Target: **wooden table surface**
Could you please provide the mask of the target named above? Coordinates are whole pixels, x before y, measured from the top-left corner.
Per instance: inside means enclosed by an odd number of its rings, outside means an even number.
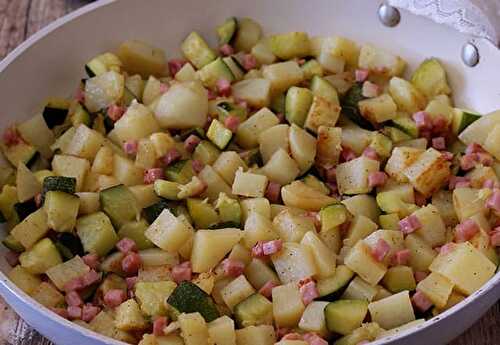
[[[52,21],[84,5],[91,1],[79,0],[0,0],[0,59],[31,35]],[[20,319],[0,298],[0,345],[49,345],[50,343]],[[472,327],[449,345],[487,345],[500,344],[500,303],[496,303],[485,316]]]

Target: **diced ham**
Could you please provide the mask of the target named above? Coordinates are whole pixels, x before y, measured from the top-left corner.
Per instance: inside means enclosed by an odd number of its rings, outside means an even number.
[[[93,253],[90,253],[82,257],[82,259],[86,265],[95,270],[96,269],[99,267],[99,257],[97,254]]]
[[[498,188],[498,183],[492,179],[486,179],[483,183],[483,188],[487,188],[491,189]]]
[[[142,263],[141,258],[137,253],[133,252],[129,252],[122,260],[121,264],[122,268],[123,271],[129,275],[136,275]]]
[[[84,103],[85,99],[85,93],[83,89],[79,86],[76,91],[74,97],[76,101],[80,103]]]
[[[282,249],[283,245],[283,241],[281,240],[270,240],[272,241],[267,241],[263,242],[262,246],[263,254],[266,255],[271,255],[277,253]]]
[[[187,61],[183,59],[172,59],[168,61],[168,65],[169,71],[171,76],[175,76],[180,69],[187,63]]]
[[[218,79],[216,83],[216,88],[218,92],[219,95],[222,96],[226,97],[230,96],[232,91],[231,86],[231,82],[226,79]]]
[[[475,142],[473,142],[467,146],[465,150],[465,154],[480,153],[485,152],[485,151],[482,147],[482,146]]]
[[[223,261],[222,264],[224,275],[231,277],[236,277],[240,276],[243,272],[245,268],[245,265],[243,261],[228,258]]]
[[[356,82],[363,82],[367,79],[369,74],[369,70],[367,69],[356,69],[355,72],[355,78]]]
[[[442,154],[444,159],[448,161],[452,161],[454,157],[454,154],[451,152],[445,151],[441,151],[441,155]]]
[[[158,179],[162,179],[164,176],[163,170],[160,168],[150,168],[152,169],[147,169],[144,173],[144,183],[147,184],[151,184]]]
[[[455,246],[455,243],[451,242],[448,243],[440,247],[439,252],[439,254],[445,255],[449,253],[454,250]]]
[[[292,330],[292,329],[285,327],[276,327],[276,335],[278,339],[282,339],[285,335],[289,334]]]
[[[379,157],[375,149],[374,149],[370,147],[366,147],[363,152],[362,155],[368,158],[375,160],[379,160]]]
[[[124,280],[126,280],[127,288],[129,290],[133,290],[135,286],[135,285],[138,281],[138,277],[136,276],[132,276],[134,277],[128,277]]]
[[[391,248],[389,244],[384,239],[380,238],[376,243],[371,253],[372,255],[377,261],[382,262],[389,252],[390,252]]]
[[[181,159],[182,155],[181,154],[177,149],[178,148],[172,148],[167,151],[167,152],[162,158],[163,163],[167,166]]]
[[[480,152],[475,154],[476,161],[485,166],[492,166],[494,162],[494,160],[492,156],[488,153],[484,152]]]
[[[432,119],[432,130],[433,134],[437,135],[441,135],[446,133],[448,129],[448,122],[446,118],[444,116],[438,115]]]
[[[162,94],[166,93],[169,89],[169,85],[168,85],[164,83],[160,83],[160,87],[159,89],[161,94]]]
[[[426,272],[420,271],[416,271],[415,270],[414,275],[416,282],[419,282],[425,279],[428,275],[428,273]]]
[[[495,189],[493,192],[493,193],[487,200],[485,204],[486,207],[495,211],[500,212],[500,189]]]
[[[14,126],[11,127],[6,129],[3,134],[3,141],[5,145],[9,147],[17,144],[23,141],[22,138],[17,130]]]
[[[282,338],[282,340],[301,340],[303,339],[301,334],[294,332],[295,333],[291,333],[285,334]]]
[[[219,49],[220,53],[224,56],[229,56],[233,54],[234,52],[234,50],[232,46],[228,44],[223,44]]]
[[[66,303],[70,306],[81,306],[83,305],[83,301],[79,294],[75,291],[71,291],[67,293],[66,294],[65,299]]]
[[[68,306],[67,309],[68,318],[72,320],[81,319],[82,317],[82,308],[81,308],[77,306]]]
[[[270,280],[264,284],[259,290],[258,292],[265,297],[269,299],[271,299],[272,295],[272,289],[277,286],[279,286],[280,285],[271,280]]]
[[[74,290],[79,290],[85,287],[85,286],[83,283],[82,277],[76,277],[66,283],[63,288],[64,290],[64,291],[68,292]]]
[[[98,307],[90,304],[87,304],[83,306],[82,311],[82,319],[83,321],[88,322],[92,321],[95,317],[101,310],[102,309]]]
[[[203,169],[204,167],[204,163],[199,160],[195,159],[193,159],[192,162],[192,166],[193,170],[196,174],[200,173]]]
[[[310,345],[328,345],[328,342],[316,334],[311,332],[312,333],[307,333],[303,335],[303,340],[307,342]]]
[[[420,290],[417,290],[411,299],[413,306],[422,312],[424,312],[431,308],[433,304],[432,303]]]
[[[495,228],[494,230],[490,232],[490,242],[492,246],[499,247],[500,245],[500,228]]]
[[[99,281],[100,281],[102,274],[97,272],[93,269],[90,270],[90,271],[84,274],[81,278],[83,286],[83,287],[87,287],[96,283]]]
[[[213,91],[209,89],[207,90],[208,100],[215,100],[217,98],[217,94]]]
[[[118,306],[122,303],[127,299],[127,295],[125,291],[121,289],[110,289],[104,296],[104,301],[105,305],[111,308],[114,308]]]
[[[470,182],[469,178],[461,176],[456,176],[452,175],[450,178],[449,183],[449,189],[452,190],[456,188],[463,188],[468,187],[470,186]]]
[[[418,206],[425,206],[427,204],[427,200],[424,195],[418,192],[416,192],[414,193],[415,197],[415,204]]]
[[[116,247],[119,251],[125,254],[129,253],[130,252],[136,252],[137,250],[137,245],[135,241],[129,238],[124,238],[117,242]]]
[[[467,219],[462,222],[456,226],[455,233],[455,237],[458,242],[464,242],[470,240],[474,235],[480,231],[480,229],[478,225],[474,220],[470,219]]]
[[[345,162],[355,159],[357,157],[354,151],[347,147],[342,147],[341,155],[342,157]]]
[[[7,262],[11,267],[15,267],[19,262],[19,255],[21,254],[8,250],[4,255],[4,257]]]
[[[299,65],[300,66],[304,65],[306,62],[306,60],[302,58],[303,59],[298,59],[297,62]]]
[[[265,194],[265,197],[272,203],[278,203],[280,198],[281,192],[281,185],[275,182],[270,181],[267,186]]]
[[[362,95],[367,98],[372,98],[377,97],[380,93],[380,87],[376,84],[369,81],[365,81],[362,86]]]
[[[300,288],[308,283],[313,282],[314,282],[314,280],[311,276],[303,278],[298,281],[298,287]]]
[[[316,284],[314,281],[310,281],[299,288],[300,293],[302,301],[306,306],[312,302],[315,298],[319,297],[319,293],[317,289]]]
[[[460,165],[461,169],[466,171],[471,170],[475,166],[477,161],[476,158],[476,154],[474,153],[470,154],[467,154],[461,157],[460,160]]]
[[[277,113],[276,116],[281,124],[286,123],[286,118],[284,114],[282,113]]]
[[[67,309],[63,308],[55,307],[48,308],[58,315],[62,317],[67,319],[68,317],[68,313]]]
[[[263,241],[259,241],[253,246],[251,252],[251,256],[257,258],[261,258],[265,257],[264,253],[263,252]]]
[[[396,251],[392,259],[393,260],[393,264],[397,266],[400,265],[406,265],[408,262],[411,256],[411,253],[409,249],[404,249]]]
[[[325,178],[327,182],[336,182],[336,169],[333,167],[331,167],[325,170]]]
[[[123,145],[123,149],[126,154],[132,155],[137,153],[138,147],[138,141],[133,139],[126,141]]]
[[[114,104],[110,106],[109,106],[107,110],[107,116],[112,120],[115,122],[117,121],[122,117],[125,112],[125,107],[119,106]]]
[[[192,278],[192,273],[191,262],[187,261],[173,267],[171,274],[172,274],[172,278],[176,283],[180,283],[182,281],[190,281]]]
[[[420,228],[422,225],[419,220],[415,215],[411,215],[406,217],[399,221],[399,227],[400,229],[405,235],[413,232]]]
[[[228,128],[231,132],[236,133],[237,130],[240,124],[240,120],[237,116],[231,115],[227,117],[226,118],[224,122],[225,127]]]
[[[248,71],[257,67],[257,61],[255,57],[251,54],[246,54],[243,56],[242,63],[244,69]]]
[[[164,329],[167,325],[167,318],[163,316],[156,318],[153,323],[153,334],[156,336],[163,336],[164,334]]]
[[[386,182],[388,178],[387,174],[386,173],[381,171],[376,171],[378,172],[371,172],[368,177],[368,183],[370,187],[372,187],[383,186]]]
[[[42,205],[42,195],[41,193],[37,193],[34,198],[35,204],[37,208],[40,208]]]
[[[436,137],[432,139],[432,147],[438,150],[442,150],[446,149],[446,142],[444,137]]]
[[[414,113],[412,117],[416,124],[419,129],[426,130],[431,130],[433,126],[433,124],[432,120],[430,116],[427,112],[423,111],[418,111],[420,112]]]
[[[187,138],[186,138],[184,142],[184,146],[187,152],[191,153],[194,152],[194,151],[196,147],[201,141],[201,139],[197,136],[193,134],[192,134]]]

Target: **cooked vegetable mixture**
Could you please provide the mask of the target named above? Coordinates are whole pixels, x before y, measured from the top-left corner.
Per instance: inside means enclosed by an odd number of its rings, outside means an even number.
[[[42,112],[27,121],[13,125],[3,133],[0,178],[0,219],[9,231],[2,244],[10,250],[5,258],[11,264],[10,279],[40,304],[88,329],[131,344],[152,345],[362,345],[422,323],[467,298],[492,277],[498,265],[497,248],[500,244],[500,111],[481,117],[473,111],[454,108],[443,64],[433,57],[421,63],[408,80],[402,78],[406,63],[402,58],[368,44],[360,45],[343,37],[310,37],[304,31],[264,36],[260,25],[249,18],[229,18],[216,29],[220,45],[214,50],[194,31],[181,43],[182,58],[168,60],[162,50],[140,41],[126,41],[113,52],[98,55],[85,65],[87,77],[81,80],[74,97],[48,99]]]

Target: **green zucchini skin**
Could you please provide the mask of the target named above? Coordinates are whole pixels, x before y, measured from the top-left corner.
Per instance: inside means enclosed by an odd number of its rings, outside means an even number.
[[[18,216],[20,222],[23,220],[38,209],[38,208],[34,199],[32,199],[22,203],[15,203],[14,208]]]
[[[143,213],[144,217],[149,224],[153,223],[160,214],[164,209],[168,209],[174,213],[175,204],[172,202],[165,199],[161,199],[161,200],[154,204],[148,207],[143,209]]]
[[[102,190],[100,193],[100,200],[102,209],[108,216],[116,228],[118,228],[125,224],[134,220],[139,212],[135,198],[131,191],[124,185],[118,185]]]
[[[188,313],[199,312],[207,322],[213,321],[220,316],[219,312],[215,304],[209,295],[195,284],[187,281],[182,281],[176,288],[169,297],[167,301],[170,306],[171,306],[181,313]]]
[[[43,180],[42,195],[42,200],[41,204],[43,205],[45,198],[45,194],[49,191],[61,191],[70,194],[74,194],[76,189],[76,178],[71,177],[57,176],[48,176]]]
[[[346,115],[349,119],[362,128],[369,130],[374,130],[373,125],[360,114],[358,103],[366,98],[362,94],[362,83],[355,83],[347,92],[341,100],[342,113]]]

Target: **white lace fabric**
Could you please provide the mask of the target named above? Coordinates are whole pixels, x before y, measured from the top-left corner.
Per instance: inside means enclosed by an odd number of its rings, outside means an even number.
[[[387,0],[387,3],[393,6],[410,11],[415,14],[428,17],[438,23],[442,24],[446,24],[453,27],[461,32],[471,35],[488,39],[500,48],[500,0]]]

